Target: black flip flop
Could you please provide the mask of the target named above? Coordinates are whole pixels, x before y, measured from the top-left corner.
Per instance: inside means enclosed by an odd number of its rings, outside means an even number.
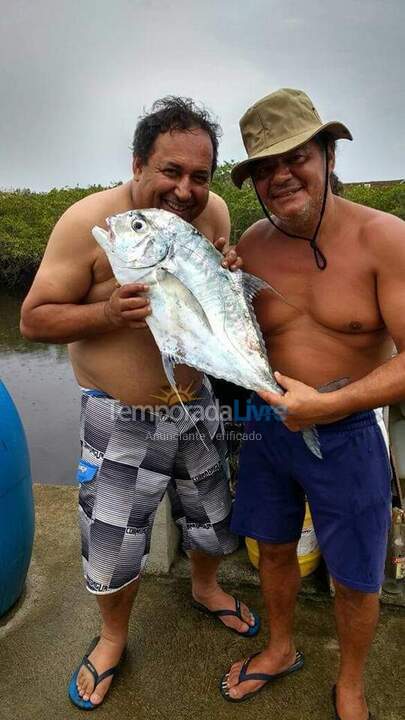
[[[294,663],[287,669],[278,673],[273,674],[259,673],[248,673],[246,672],[251,661],[254,657],[261,653],[258,652],[251,655],[245,660],[240,671],[238,681],[238,685],[243,682],[250,680],[261,680],[266,683],[254,691],[246,694],[241,698],[232,698],[229,694],[229,690],[227,682],[229,672],[222,677],[220,684],[220,691],[223,698],[229,702],[238,703],[245,701],[253,697],[269,683],[279,679],[299,670],[303,667],[304,661],[304,656],[301,651],[297,651]]]
[[[90,700],[84,700],[79,694],[77,687],[77,677],[82,666],[86,667],[92,675],[94,679],[94,687],[92,693],[97,686],[97,685],[105,679],[115,674],[125,654],[125,647],[118,664],[102,673],[99,674],[91,662],[88,657],[94,649],[100,640],[100,636],[96,636],[92,641],[87,651],[79,665],[72,675],[70,681],[68,688],[68,692],[69,698],[74,705],[80,709],[88,711],[93,710],[102,705],[104,701],[102,703],[96,704],[91,703]]]
[[[334,720],[341,720],[337,710],[336,695],[336,685],[334,685],[332,689],[332,699],[335,716]],[[371,714],[369,711],[369,713],[368,720],[375,720]]]
[[[235,602],[235,610],[221,609],[214,611],[212,611],[204,605],[194,600],[192,602],[193,607],[203,613],[215,618],[219,618],[227,616],[237,616],[242,622],[246,622],[242,616],[241,609],[241,603],[239,599],[234,596],[232,596]],[[254,625],[249,627],[248,631],[240,632],[234,628],[233,628],[226,625],[220,621],[223,626],[242,637],[253,637],[259,632],[260,626],[260,618],[254,611],[249,610],[255,621]]]

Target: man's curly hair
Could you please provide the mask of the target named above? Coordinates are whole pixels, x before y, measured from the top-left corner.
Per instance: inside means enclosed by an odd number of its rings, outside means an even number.
[[[213,158],[211,174],[213,175],[217,166],[218,156],[218,146],[221,129],[218,123],[213,120],[205,109],[199,107],[189,98],[174,96],[166,96],[153,104],[150,112],[143,115],[137,124],[134,134],[132,147],[133,155],[139,157],[143,163],[147,163],[152,151],[156,139],[160,134],[172,131],[190,131],[197,128],[206,131],[210,138],[213,148]]]

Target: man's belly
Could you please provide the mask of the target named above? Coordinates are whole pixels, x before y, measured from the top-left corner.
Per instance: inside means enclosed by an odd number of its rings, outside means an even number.
[[[153,337],[148,329],[120,330],[71,344],[69,348],[71,360],[77,381],[82,386],[100,389],[126,404],[145,406],[162,404],[164,396],[172,396],[162,365],[161,356]],[[273,334],[267,341],[270,362],[273,369],[316,388],[327,385],[345,377],[349,383],[367,375],[392,356],[393,344],[387,334],[375,333],[352,335],[330,333],[321,328],[315,328],[310,334],[299,329],[286,330]],[[175,371],[176,382],[183,398],[187,399],[187,393],[196,393],[201,385],[202,373],[185,366],[178,366]]]
[[[358,380],[371,372],[391,357],[394,347],[391,339],[383,332],[352,335],[330,333],[321,328],[307,334],[299,330],[283,331],[266,339],[270,363],[273,369],[315,388],[331,385],[330,390],[334,389],[333,382],[346,378],[346,383]]]
[[[169,402],[174,399],[162,366],[161,355],[149,330],[145,329],[132,330],[119,330],[94,338],[71,343],[69,347],[70,357],[77,381],[81,385],[88,388],[99,388],[124,404],[146,406],[164,404],[164,397]],[[201,384],[202,374],[191,368],[179,365],[175,370],[177,384],[183,398],[187,400],[187,393],[197,392]]]

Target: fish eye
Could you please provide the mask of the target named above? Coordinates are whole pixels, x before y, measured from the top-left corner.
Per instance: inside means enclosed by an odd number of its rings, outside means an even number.
[[[138,219],[136,219],[131,222],[131,228],[135,231],[140,231],[145,228],[145,223]]]

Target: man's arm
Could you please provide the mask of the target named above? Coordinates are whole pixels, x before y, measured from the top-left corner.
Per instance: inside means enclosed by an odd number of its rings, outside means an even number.
[[[145,291],[146,286],[137,285],[118,288],[113,278],[110,288],[105,288],[107,300],[87,304],[83,302],[93,282],[92,270],[97,252],[97,246],[91,235],[82,210],[74,206],[67,211],[57,223],[52,233],[41,264],[30,290],[22,306],[20,329],[24,337],[33,341],[59,343],[71,342],[102,333],[109,332],[123,325],[138,327],[143,324],[144,319],[149,312],[148,300],[143,297],[132,297],[133,293]]]
[[[285,424],[292,430],[300,430],[315,423],[328,422],[353,413],[395,403],[405,399],[405,223],[391,216],[381,215],[367,230],[366,242],[374,261],[378,304],[387,329],[397,347],[398,355],[388,360],[369,374],[337,391],[322,394],[300,382],[276,373],[276,379],[287,392],[282,397],[266,392],[260,393],[265,400],[271,404],[283,406],[287,413]]]
[[[330,394],[338,412],[340,408],[352,412],[393,404],[405,398],[405,223],[397,218],[382,214],[370,229],[367,243],[374,258],[375,265],[377,297],[380,311],[387,329],[398,351],[397,355],[360,380],[351,384],[340,390]]]

